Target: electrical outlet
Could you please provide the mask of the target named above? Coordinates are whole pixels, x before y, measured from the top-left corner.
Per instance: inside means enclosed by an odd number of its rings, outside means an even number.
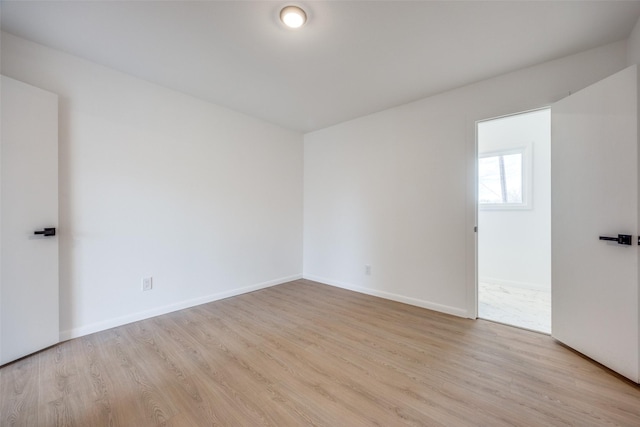
[[[371,275],[371,265],[365,265],[365,274],[367,275]]]
[[[152,277],[144,277],[142,280],[142,291],[148,291],[152,290],[153,286],[152,281]]]

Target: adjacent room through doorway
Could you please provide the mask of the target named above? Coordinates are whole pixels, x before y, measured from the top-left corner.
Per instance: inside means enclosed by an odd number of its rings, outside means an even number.
[[[550,195],[550,109],[544,109],[477,122],[478,164],[478,317],[523,328],[546,333],[551,333],[551,232]]]

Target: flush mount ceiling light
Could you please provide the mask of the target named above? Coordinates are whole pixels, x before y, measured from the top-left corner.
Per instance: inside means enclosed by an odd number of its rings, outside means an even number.
[[[281,20],[287,27],[292,28],[298,28],[305,24],[307,17],[306,13],[300,7],[294,6],[286,6],[281,10],[280,15]]]

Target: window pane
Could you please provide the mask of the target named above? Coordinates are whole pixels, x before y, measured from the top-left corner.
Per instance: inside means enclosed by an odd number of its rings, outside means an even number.
[[[503,156],[506,191],[507,198],[506,203],[523,203],[522,192],[522,154],[520,153]]]
[[[489,204],[502,203],[502,198],[501,179],[499,163],[499,156],[479,158],[479,202]]]
[[[479,158],[478,164],[479,184],[478,195],[480,204],[501,204],[508,203],[519,204],[523,203],[522,174],[522,153],[515,153]]]

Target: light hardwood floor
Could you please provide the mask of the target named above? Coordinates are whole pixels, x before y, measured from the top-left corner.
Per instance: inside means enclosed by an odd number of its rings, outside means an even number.
[[[66,342],[0,368],[0,426],[263,426],[317,425],[322,426],[401,426],[405,425],[462,426],[640,425],[640,387],[562,346],[548,336],[485,321],[463,319],[307,281],[301,280],[138,322]]]

